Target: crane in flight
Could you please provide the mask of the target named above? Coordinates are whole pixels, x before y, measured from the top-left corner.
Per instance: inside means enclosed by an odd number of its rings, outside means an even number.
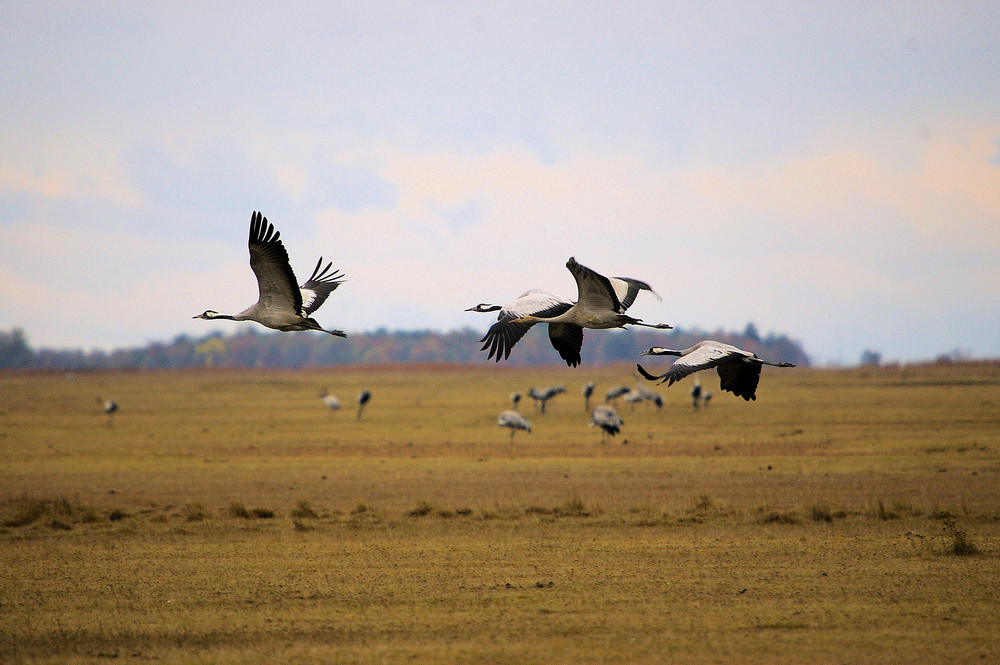
[[[570,325],[580,329],[580,341],[582,346],[582,328],[599,329],[623,328],[627,325],[636,325],[659,329],[672,329],[668,324],[647,324],[636,318],[626,315],[625,311],[632,305],[640,291],[647,291],[660,298],[645,281],[624,277],[606,277],[576,262],[572,256],[565,265],[577,281],[578,298],[575,304],[560,313],[553,315],[525,314],[511,320],[511,325],[541,323]]]
[[[685,349],[677,350],[655,347],[640,352],[640,355],[670,355],[679,357],[666,372],[659,375],[653,375],[637,364],[638,371],[647,379],[652,381],[667,382],[668,386],[690,374],[715,367],[720,377],[720,388],[748,401],[756,399],[756,392],[763,364],[779,367],[795,367],[793,363],[765,361],[754,354],[731,345],[712,340],[705,340]]]
[[[532,289],[525,292],[515,299],[501,305],[481,303],[464,311],[483,312],[499,311],[496,321],[479,341],[484,343],[481,350],[489,350],[489,358],[495,358],[496,362],[508,358],[513,347],[528,331],[535,323],[513,323],[514,319],[527,315],[546,316],[554,316],[564,312],[573,306],[573,302],[560,296],[538,289]],[[582,346],[582,327],[557,323],[548,325],[548,331],[551,344],[567,364],[572,367],[580,364],[580,350]]]
[[[269,328],[281,331],[295,331],[314,330],[345,338],[345,332],[338,330],[326,330],[310,315],[322,305],[328,297],[343,281],[343,274],[336,270],[331,271],[332,261],[322,268],[322,256],[308,280],[300,286],[296,284],[296,279],[289,262],[288,255],[280,239],[280,235],[261,213],[254,211],[251,218],[248,244],[250,257],[250,265],[257,279],[259,294],[258,301],[238,314],[225,315],[211,309],[193,317],[208,320],[224,319],[239,321],[255,321]]]

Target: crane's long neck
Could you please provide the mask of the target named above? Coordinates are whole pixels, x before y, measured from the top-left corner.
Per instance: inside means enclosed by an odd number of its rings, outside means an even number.
[[[221,314],[212,310],[207,310],[203,313],[195,316],[192,318],[198,318],[208,320],[223,319],[236,320],[240,320],[235,316],[231,315]]]

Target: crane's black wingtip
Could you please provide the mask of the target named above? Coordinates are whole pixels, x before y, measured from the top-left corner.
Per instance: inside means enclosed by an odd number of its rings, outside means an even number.
[[[653,381],[660,379],[663,375],[657,376],[653,375],[644,369],[641,365],[637,363],[636,365],[637,369],[642,376],[648,380]]]

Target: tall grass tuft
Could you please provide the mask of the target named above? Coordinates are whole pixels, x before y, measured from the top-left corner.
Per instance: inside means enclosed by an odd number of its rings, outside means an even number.
[[[809,513],[809,517],[812,521],[831,523],[833,522],[833,514],[828,506],[815,504],[810,507]]]
[[[207,509],[200,503],[195,502],[184,505],[183,512],[186,521],[190,522],[203,521],[210,518],[211,516]]]
[[[312,508],[308,500],[303,499],[298,501],[291,512],[291,516],[298,519],[307,518],[318,518],[319,516],[317,512]]]
[[[972,556],[980,553],[979,548],[973,543],[969,539],[965,531],[959,528],[953,516],[949,515],[942,517],[943,527],[946,534],[950,537],[951,541],[946,550],[947,553],[959,556]]]
[[[13,502],[13,513],[3,521],[3,525],[9,527],[22,527],[33,523],[41,518],[47,511],[47,506],[44,500],[29,496],[28,494],[24,494],[18,499]]]
[[[756,521],[760,524],[796,524],[800,521],[798,515],[793,511],[781,511],[764,506],[757,509],[757,517]]]
[[[434,505],[422,499],[414,508],[406,512],[406,515],[413,517],[423,517],[434,511]]]
[[[581,500],[577,498],[572,498],[552,510],[554,514],[561,517],[587,517],[591,514]]]
[[[879,500],[876,507],[876,514],[878,518],[883,521],[897,520],[901,517],[898,511],[893,508],[887,508],[883,502],[884,501]]]
[[[229,517],[241,519],[251,519],[252,515],[249,510],[245,507],[243,503],[237,501],[231,503],[227,511]]]
[[[691,510],[698,513],[707,513],[713,509],[716,504],[713,498],[708,493],[702,493],[692,501]]]
[[[350,512],[351,515],[362,515],[374,512],[373,508],[367,504],[363,502],[359,502]]]
[[[44,518],[53,529],[70,529],[72,524],[99,522],[101,518],[96,509],[77,500],[70,500],[64,497],[53,499],[38,498],[25,493],[16,499],[7,502],[5,507],[9,514],[1,521],[4,527],[24,527],[39,521]]]
[[[824,504],[813,504],[808,511],[808,515],[811,520],[818,522],[823,522],[830,523],[837,519],[843,519],[849,516],[849,511],[843,508],[837,509],[833,509]]]

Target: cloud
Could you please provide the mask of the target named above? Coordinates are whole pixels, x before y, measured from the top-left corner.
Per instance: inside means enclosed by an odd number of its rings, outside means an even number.
[[[739,326],[752,319],[763,329],[808,330],[822,341],[847,318],[865,317],[890,303],[910,319],[926,319],[936,306],[926,281],[941,280],[960,291],[963,272],[950,258],[956,255],[995,256],[1000,250],[994,227],[974,221],[994,219],[995,192],[988,186],[997,171],[984,147],[996,133],[988,127],[969,133],[980,139],[949,143],[951,153],[932,143],[917,150],[910,161],[919,168],[900,168],[864,144],[727,169],[655,167],[636,155],[580,152],[552,164],[513,146],[479,154],[381,152],[382,177],[400,192],[397,210],[336,217],[344,237],[364,238],[348,251],[360,264],[387,275],[396,270],[415,276],[409,284],[382,284],[410,303],[423,302],[431,315],[421,322],[456,321],[437,294],[430,298],[420,285],[444,284],[457,303],[508,299],[533,286],[573,295],[573,282],[562,265],[571,254],[600,271],[646,278],[667,297],[662,310],[646,302],[643,316],[683,324]],[[477,214],[468,224],[451,224],[446,211],[474,204]],[[955,210],[966,210],[970,237],[955,233]],[[377,238],[376,249],[366,248],[369,238]],[[959,173],[979,174],[967,182]],[[974,289],[973,298],[990,297]]]
[[[125,181],[119,168],[114,164],[100,164],[96,160],[88,163],[82,168],[73,168],[76,164],[65,167],[46,167],[28,170],[20,166],[0,166],[0,192],[24,193],[52,200],[66,199],[105,200],[125,209],[134,209],[143,206],[145,201],[141,194]]]
[[[957,140],[946,137],[942,137],[932,140],[925,151],[921,162],[922,170],[916,183],[938,198],[962,204],[962,209],[956,212],[977,216],[982,224],[982,218],[1000,219],[1000,166],[997,162],[998,146],[1000,139],[1000,124],[987,127],[977,128]],[[1000,233],[995,223],[990,223],[988,227],[995,232]]]
[[[49,211],[50,223],[10,226],[0,230],[11,287],[3,290],[9,321],[31,321],[36,303],[22,291],[28,282],[52,304],[53,338],[69,342],[73,333],[118,341],[151,330],[201,332],[206,324],[188,319],[205,308],[236,312],[255,300],[256,290],[246,259],[243,181],[262,183],[294,265],[303,274],[321,254],[347,273],[347,282],[318,316],[327,325],[349,329],[483,326],[483,321],[461,311],[480,301],[505,302],[529,288],[543,288],[572,297],[576,288],[564,264],[569,255],[606,274],[632,276],[649,281],[666,300],[639,299],[636,316],[683,326],[739,328],[752,319],[761,329],[803,334],[820,348],[831,347],[834,334],[889,306],[910,321],[935,318],[936,299],[953,290],[973,299],[991,299],[989,288],[963,287],[963,280],[996,274],[985,259],[999,254],[997,166],[991,162],[998,129],[990,126],[924,142],[905,160],[889,160],[877,145],[849,143],[736,166],[659,166],[632,152],[578,150],[552,161],[514,144],[478,153],[408,151],[382,144],[320,158],[308,142],[281,157],[266,145],[246,149],[204,148],[174,155],[158,148],[134,164],[148,169],[139,192],[150,208],[130,226],[63,225],[61,211]],[[199,181],[214,182],[212,155],[225,153],[236,174],[219,185],[241,216],[223,209],[210,214],[211,228],[198,221],[197,200],[215,197]],[[189,221],[166,235],[152,233],[139,220],[169,214],[173,187]],[[51,267],[83,278],[61,286]],[[290,187],[276,174],[292,166]],[[41,182],[24,186],[41,197]],[[298,152],[314,156],[296,167]]]

